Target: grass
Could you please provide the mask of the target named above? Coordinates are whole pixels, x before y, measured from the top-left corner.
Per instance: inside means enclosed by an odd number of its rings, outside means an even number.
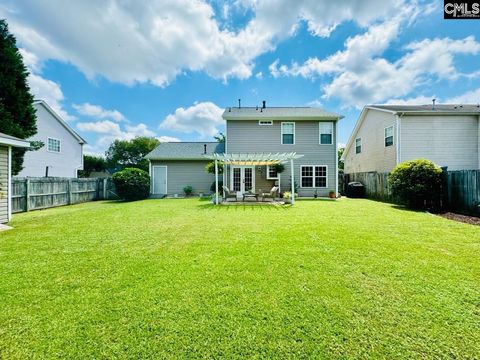
[[[128,203],[97,202],[16,215],[12,225],[17,228],[0,234],[0,358],[149,358],[198,357],[313,358],[478,358],[480,352],[480,228],[423,213],[407,211],[390,205],[366,200],[316,201],[299,201],[294,207],[240,206],[215,207],[204,201],[171,199]]]

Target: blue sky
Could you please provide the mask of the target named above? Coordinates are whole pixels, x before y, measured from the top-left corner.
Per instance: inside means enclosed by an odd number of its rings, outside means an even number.
[[[244,106],[255,106],[266,100],[268,106],[318,106],[345,115],[340,125],[339,143],[346,143],[362,107],[370,103],[429,103],[434,96],[440,103],[455,102],[476,103],[480,101],[479,69],[480,49],[480,20],[443,20],[443,1],[401,1],[345,0],[340,8],[336,2],[319,0],[291,1],[238,0],[229,2],[169,0],[131,1],[65,1],[0,0],[0,17],[6,18],[15,36],[30,72],[29,82],[36,97],[44,99],[58,112],[88,141],[86,152],[102,154],[114,138],[128,139],[140,135],[155,136],[164,141],[205,141],[223,129],[222,108],[235,105],[240,97]]]

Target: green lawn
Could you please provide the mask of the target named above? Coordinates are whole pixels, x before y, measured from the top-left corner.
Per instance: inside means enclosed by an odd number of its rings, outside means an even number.
[[[171,199],[128,203],[98,202],[15,215],[12,225],[17,229],[0,233],[0,358],[144,358],[179,357],[334,358],[478,358],[480,351],[480,228],[367,200],[299,201],[294,207],[214,206],[205,201]]]

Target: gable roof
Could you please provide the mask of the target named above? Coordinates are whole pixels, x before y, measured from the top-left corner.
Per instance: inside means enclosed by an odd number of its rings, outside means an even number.
[[[320,108],[308,107],[243,107],[239,108],[237,107],[226,108],[222,116],[226,120],[286,120],[339,120],[343,118],[343,116],[333,112],[330,112]]]
[[[383,110],[395,113],[416,114],[434,115],[437,114],[468,114],[472,113],[477,115],[480,114],[480,105],[470,104],[437,104],[433,107],[432,103],[427,105],[369,105],[365,107],[378,110]]]
[[[427,105],[368,105],[363,108],[361,113],[345,147],[345,149],[341,159],[344,160],[347,153],[351,147],[362,124],[368,110],[374,110],[387,112],[393,115],[423,115],[427,116],[438,115],[480,115],[480,105],[468,104],[435,104],[435,106],[429,104]]]
[[[44,107],[64,128],[81,144],[86,144],[87,142],[78,134],[60,117],[45,101],[41,100],[35,100],[33,105],[40,105]]]
[[[215,153],[225,153],[225,143],[211,142],[166,142],[159,145],[151,152],[145,156],[146,159],[155,160],[206,160],[204,156],[207,155],[211,155]],[[206,153],[205,150],[205,146],[206,144]]]
[[[30,147],[30,143],[28,141],[9,135],[2,133],[0,133],[0,145],[5,145],[10,146],[21,147],[25,148]]]

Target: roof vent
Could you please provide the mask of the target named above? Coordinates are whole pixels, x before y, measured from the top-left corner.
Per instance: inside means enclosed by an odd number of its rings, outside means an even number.
[[[228,110],[228,112],[231,112],[231,107],[229,107]]]
[[[238,107],[240,110],[241,106],[241,99],[238,99]]]
[[[435,105],[436,99],[434,99],[436,98],[432,99],[432,110],[435,110]]]
[[[207,154],[207,144],[204,144],[204,154]]]
[[[261,102],[263,103],[262,108],[265,109],[266,107],[266,101],[264,100]]]

